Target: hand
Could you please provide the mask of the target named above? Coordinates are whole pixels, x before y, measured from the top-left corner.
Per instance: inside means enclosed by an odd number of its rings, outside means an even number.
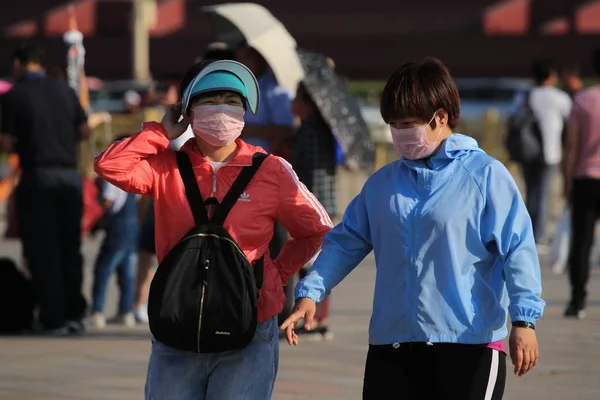
[[[165,128],[167,132],[167,136],[169,140],[173,140],[177,138],[183,134],[186,130],[189,124],[189,117],[184,117],[180,122],[179,119],[182,114],[182,107],[181,103],[169,105],[166,109],[161,122]]]
[[[305,322],[304,327],[306,330],[310,330],[316,311],[316,304],[311,298],[301,298],[298,299],[294,308],[294,312],[286,319],[280,327],[280,329],[286,331],[286,337],[288,344],[297,346],[299,344],[298,335],[294,332],[294,328],[300,319],[304,319]]]
[[[537,364],[539,357],[539,349],[535,330],[529,328],[517,327],[513,327],[511,331],[509,342],[510,354],[514,368],[514,375],[523,376]]]

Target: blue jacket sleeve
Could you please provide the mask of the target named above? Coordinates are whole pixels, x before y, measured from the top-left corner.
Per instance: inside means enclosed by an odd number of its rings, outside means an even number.
[[[322,301],[326,294],[351,272],[372,250],[371,236],[365,198],[365,191],[364,187],[360,194],[354,198],[345,211],[343,220],[325,235],[321,251],[306,277],[298,283],[295,290],[296,298],[308,297],[317,302]]]
[[[503,265],[503,274],[510,302],[509,311],[512,321],[520,320],[534,323],[542,317],[545,302],[541,298],[542,291],[540,265],[533,234],[531,219],[527,211],[517,186],[509,172],[500,162],[495,161],[489,168],[485,185],[482,189],[485,199],[485,206],[482,224],[482,236],[486,244],[495,244],[498,253]]]

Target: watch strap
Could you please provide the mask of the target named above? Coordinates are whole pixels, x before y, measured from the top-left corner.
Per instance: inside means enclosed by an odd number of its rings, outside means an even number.
[[[513,321],[512,324],[513,327],[518,327],[527,328],[535,330],[535,324],[525,321]]]

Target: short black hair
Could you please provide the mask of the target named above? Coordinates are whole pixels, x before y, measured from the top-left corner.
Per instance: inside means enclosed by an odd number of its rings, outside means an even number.
[[[306,87],[306,85],[302,82],[301,81],[298,85],[297,90],[296,96],[297,96],[299,100],[312,106],[316,108],[317,107],[312,97]]]
[[[600,76],[600,48],[597,48],[593,51],[592,56],[592,65],[593,69],[596,74],[596,75]]]
[[[14,51],[13,56],[13,60],[18,60],[22,64],[42,64],[44,57],[44,50],[40,47],[28,44],[24,44]]]
[[[538,59],[533,63],[532,70],[532,74],[534,79],[537,84],[540,84],[547,80],[552,74],[557,72],[557,69],[553,61],[549,59]]]
[[[443,108],[448,114],[448,126],[453,129],[456,127],[460,114],[460,97],[454,81],[447,67],[440,61],[433,57],[429,57],[420,63],[411,62],[403,65],[390,76],[384,88],[381,98],[380,110],[382,117],[386,123],[390,123],[393,119],[407,117],[416,118],[425,123],[429,121],[436,111]],[[435,120],[430,125],[435,129]]]
[[[312,102],[312,98],[307,89],[305,84],[303,82],[299,82],[297,89],[297,95],[299,99],[305,102]]]
[[[211,49],[204,54],[202,58],[208,60],[236,60],[236,54],[234,50],[230,49]]]

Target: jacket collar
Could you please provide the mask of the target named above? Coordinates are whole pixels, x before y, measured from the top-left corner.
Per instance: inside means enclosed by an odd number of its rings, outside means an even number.
[[[233,159],[227,163],[227,165],[246,166],[252,165],[252,157],[257,152],[268,153],[260,147],[249,145],[241,139],[236,139],[237,148]],[[195,139],[191,138],[181,147],[190,157],[193,166],[199,166],[209,162],[202,154],[198,148]]]
[[[424,168],[438,170],[443,168],[454,160],[464,157],[473,152],[484,152],[478,146],[477,140],[461,134],[453,133],[441,143],[436,152],[426,159],[414,160],[409,160],[403,157],[402,160],[409,168],[414,169]]]

